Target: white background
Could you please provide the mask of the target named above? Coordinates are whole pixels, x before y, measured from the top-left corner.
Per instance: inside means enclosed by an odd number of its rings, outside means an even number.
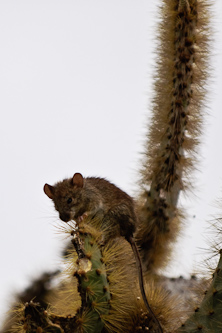
[[[0,133],[1,155],[0,189],[1,221],[0,246],[0,323],[14,292],[22,290],[32,278],[38,277],[41,272],[57,267],[63,243],[56,230],[55,225],[58,218],[49,199],[45,196],[42,189],[45,181],[51,184],[66,177],[71,177],[74,172],[81,172],[86,176],[99,176],[106,177],[132,195],[135,193],[141,156],[149,112],[148,108],[152,96],[151,92],[156,30],[157,10],[156,4],[162,2],[151,0],[94,0],[37,0],[0,0],[0,108],[1,112]],[[221,198],[222,166],[221,152],[222,134],[221,128],[222,120],[221,110],[222,100],[222,1],[216,0],[213,9],[212,26],[215,31],[211,60],[213,80],[209,81],[209,91],[202,142],[198,152],[200,156],[193,191],[187,193],[187,199],[182,201],[186,207],[188,214],[183,234],[175,248],[175,259],[165,274],[177,276],[183,274],[187,276],[195,270],[207,245],[205,238],[208,232],[206,223],[217,211],[215,200]]]

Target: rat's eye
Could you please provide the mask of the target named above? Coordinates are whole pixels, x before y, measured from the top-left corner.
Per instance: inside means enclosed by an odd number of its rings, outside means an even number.
[[[72,197],[68,198],[67,203],[68,204],[70,204],[72,202],[72,198],[70,198]]]

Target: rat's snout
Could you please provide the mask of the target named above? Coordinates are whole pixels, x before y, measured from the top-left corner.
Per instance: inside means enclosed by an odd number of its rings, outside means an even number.
[[[62,221],[67,222],[71,220],[70,214],[68,213],[63,212],[62,214],[61,212],[59,216]]]

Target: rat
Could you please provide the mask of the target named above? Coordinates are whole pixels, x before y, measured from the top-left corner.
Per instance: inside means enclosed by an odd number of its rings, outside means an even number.
[[[102,216],[102,230],[104,231],[105,237],[104,241],[121,236],[125,238],[130,244],[134,253],[139,275],[139,281],[141,293],[145,304],[154,322],[158,325],[159,332],[163,332],[159,322],[150,307],[146,297],[144,288],[142,266],[140,256],[133,235],[136,229],[137,221],[137,217],[133,198],[112,183],[103,178],[95,177],[90,177],[84,178],[81,173],[75,173],[73,177],[57,183],[53,186],[46,184],[44,186],[44,192],[54,202],[55,208],[59,213],[59,216],[62,221],[67,222],[71,220],[74,220],[78,222],[83,220],[85,216],[93,217],[98,214],[98,215]]]

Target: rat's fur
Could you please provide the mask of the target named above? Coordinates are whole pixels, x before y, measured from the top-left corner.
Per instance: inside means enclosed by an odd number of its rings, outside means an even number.
[[[52,199],[56,209],[59,213],[60,219],[66,222],[73,220],[77,221],[85,214],[92,217],[97,214],[101,214],[103,219],[103,229],[106,229],[109,235],[107,235],[108,239],[119,236],[124,236],[128,241],[128,238],[133,236],[137,219],[134,209],[134,203],[132,198],[127,194],[110,182],[102,178],[91,177],[87,178],[83,178],[81,174],[77,173],[70,179],[66,179],[57,183],[53,186],[45,184],[44,191],[48,197]]]

